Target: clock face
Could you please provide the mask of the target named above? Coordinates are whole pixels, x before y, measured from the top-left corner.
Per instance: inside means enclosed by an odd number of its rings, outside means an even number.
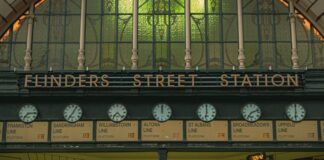
[[[71,104],[67,106],[64,110],[63,114],[65,119],[69,122],[77,122],[82,116],[82,111],[81,107],[75,104]]]
[[[298,122],[303,120],[306,116],[306,112],[305,108],[302,105],[296,103],[289,105],[286,109],[286,114],[290,120],[295,121],[293,122]]]
[[[261,116],[261,110],[258,105],[252,104],[248,104],[244,106],[241,111],[242,113],[243,118],[249,122],[254,122],[258,120]]]
[[[115,104],[111,106],[108,111],[108,115],[111,120],[115,122],[119,122],[123,121],[126,117],[127,115],[127,111],[125,106],[121,104]]]
[[[28,123],[32,122],[37,118],[38,112],[37,108],[35,106],[31,105],[25,105],[23,106],[22,106],[19,112],[19,116],[22,121],[26,123]]]
[[[163,122],[169,120],[171,118],[172,112],[171,107],[166,104],[160,104],[156,105],[153,109],[153,117],[158,121]]]
[[[217,112],[214,106],[210,104],[206,103],[207,104],[203,104],[198,107],[197,112],[198,117],[203,121],[206,122],[213,121],[211,120],[215,119]]]

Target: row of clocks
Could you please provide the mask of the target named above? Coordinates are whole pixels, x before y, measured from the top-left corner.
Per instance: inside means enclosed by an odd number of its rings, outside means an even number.
[[[197,115],[201,121],[208,122],[213,120],[216,118],[217,112],[216,108],[212,104],[206,103],[199,106],[197,110]],[[255,122],[261,118],[261,110],[259,106],[255,104],[251,103],[242,107],[241,112],[244,119],[249,122]],[[301,104],[295,103],[289,105],[286,109],[286,114],[289,119],[295,122],[302,121],[306,115],[306,110]],[[172,115],[172,110],[170,106],[166,104],[162,103],[158,104],[153,108],[152,113],[153,116],[157,121],[164,122],[170,119]],[[126,118],[127,114],[127,110],[125,106],[121,104],[113,104],[107,111],[108,116],[112,121],[117,122],[121,122]],[[82,115],[82,109],[79,105],[73,104],[69,104],[64,110],[63,115],[65,119],[69,122],[76,122],[81,119]],[[19,112],[19,116],[22,121],[28,123],[32,122],[36,119],[38,115],[38,111],[36,107],[32,105],[24,105]]]

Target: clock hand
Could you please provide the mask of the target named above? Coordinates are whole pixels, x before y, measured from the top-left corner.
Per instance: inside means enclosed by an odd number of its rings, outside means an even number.
[[[78,108],[76,107],[75,106],[72,112],[69,116],[68,119],[70,119],[76,110]]]
[[[120,112],[116,112],[113,116],[113,119],[115,119],[115,117],[118,117],[116,116],[120,117],[122,116],[118,113]]]
[[[255,110],[251,112],[250,112],[248,116],[246,117],[250,117],[252,114],[257,112],[259,110]]]
[[[205,107],[205,117],[206,117],[208,113],[208,109],[206,105]]]
[[[295,115],[294,116],[296,120],[297,118],[297,109],[296,104],[294,108],[295,110]]]
[[[32,114],[36,114],[36,112],[28,112],[24,115],[23,119],[27,118],[28,115]]]
[[[164,107],[162,106],[161,106],[161,113],[162,115],[164,111]]]

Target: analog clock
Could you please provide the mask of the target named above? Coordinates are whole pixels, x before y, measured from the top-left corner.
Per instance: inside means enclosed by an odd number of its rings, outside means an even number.
[[[306,111],[304,107],[302,105],[295,103],[294,104],[290,104],[286,109],[286,114],[288,118],[294,122],[298,122],[303,120],[304,119],[306,115]]]
[[[65,119],[69,122],[77,122],[82,116],[82,111],[81,107],[75,104],[71,104],[67,106],[64,110],[63,114]]]
[[[23,122],[28,123],[32,122],[37,118],[38,112],[37,108],[34,106],[29,104],[27,105],[22,106],[19,112],[19,116],[20,118]]]
[[[197,114],[200,119],[205,122],[208,122],[213,120],[214,118],[215,120],[216,114],[217,112],[215,107],[213,105],[206,103],[201,105],[200,105],[197,110]]]
[[[242,113],[243,118],[249,122],[254,122],[258,120],[261,116],[261,111],[260,107],[255,104],[248,104],[244,106],[241,111]]]
[[[164,122],[170,119],[171,115],[172,115],[172,111],[170,107],[171,106],[169,106],[166,104],[159,104],[154,107],[152,113],[153,111],[153,116],[157,121]]]
[[[127,111],[125,106],[121,104],[113,104],[108,110],[108,112],[107,112],[110,119],[115,122],[119,122],[123,121],[126,117],[127,115]]]

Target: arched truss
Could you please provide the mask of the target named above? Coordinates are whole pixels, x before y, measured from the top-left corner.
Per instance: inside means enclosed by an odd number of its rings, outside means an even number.
[[[29,7],[32,3],[36,3],[42,0],[1,0],[0,3],[0,37],[2,37],[6,32],[13,24],[15,22],[27,11]],[[324,6],[324,1],[320,0],[296,0],[295,2],[295,6],[297,10],[301,12],[312,24],[312,25],[316,27],[322,36],[324,35],[324,10],[322,6]],[[285,2],[288,0],[280,0]]]
[[[32,4],[37,2],[41,0],[1,0],[0,3],[0,36],[1,38],[10,27],[14,23],[28,10],[31,5]]]

